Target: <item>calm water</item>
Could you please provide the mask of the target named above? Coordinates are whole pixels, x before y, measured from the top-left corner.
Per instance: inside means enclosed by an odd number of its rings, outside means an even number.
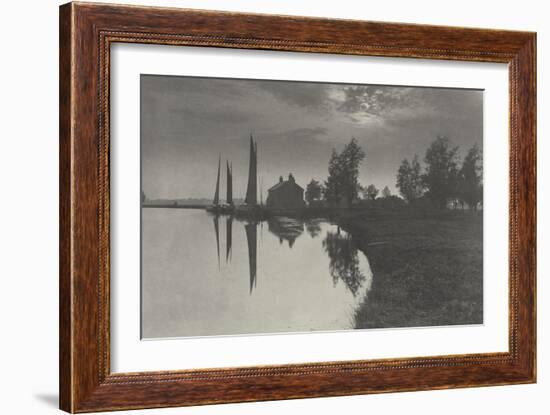
[[[353,312],[368,295],[373,278],[368,260],[362,252],[356,249],[350,236],[333,224],[319,220],[303,221],[287,218],[278,218],[258,223],[249,223],[225,216],[216,217],[202,210],[180,209],[142,209],[142,333],[144,338],[290,332],[300,332],[316,330],[344,330],[353,328]]]

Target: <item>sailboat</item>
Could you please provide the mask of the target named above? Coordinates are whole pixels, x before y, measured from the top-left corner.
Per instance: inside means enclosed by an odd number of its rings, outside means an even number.
[[[215,191],[212,205],[206,209],[211,212],[220,214],[233,212],[234,208],[232,192],[232,165],[230,165],[229,161],[226,161],[227,171],[226,170],[227,180],[227,185],[226,204],[221,204],[219,196],[220,194],[220,181],[221,159],[221,154],[219,157],[218,164],[217,177]]]
[[[237,215],[248,219],[257,220],[261,220],[263,216],[265,216],[266,212],[262,205],[258,203],[257,176],[258,170],[257,166],[258,160],[258,151],[257,144],[252,135],[250,135],[249,156],[249,161],[248,182],[244,204],[238,206],[236,210]]]
[[[233,183],[232,166],[232,162],[230,165],[229,161],[226,161],[226,175],[227,179],[226,188],[226,203],[223,207],[224,212],[231,212],[234,210],[233,193]]]
[[[250,137],[250,147],[249,170],[249,174],[245,202],[246,206],[257,206],[257,145],[254,141],[252,135]]]
[[[217,212],[220,206],[219,201],[220,176],[221,158],[221,154],[219,157],[218,164],[217,177],[215,191],[212,205],[207,208],[208,211]]]

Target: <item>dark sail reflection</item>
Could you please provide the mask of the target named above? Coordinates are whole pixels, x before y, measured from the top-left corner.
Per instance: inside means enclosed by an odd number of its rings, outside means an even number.
[[[256,276],[257,278],[257,223],[247,223],[245,227],[248,249],[249,263],[250,287],[250,295],[256,286],[257,281]]]
[[[213,218],[215,232],[216,242],[217,251],[218,267],[220,264],[220,250],[219,231],[219,217],[218,215],[214,215]]]
[[[226,262],[228,262],[231,256],[232,246],[232,232],[233,216],[227,216],[226,219]]]
[[[278,237],[281,244],[285,241],[287,241],[290,248],[292,248],[294,244],[296,239],[304,232],[304,225],[302,221],[295,219],[284,217],[273,217],[268,220],[268,228],[271,233]]]
[[[300,219],[285,217],[272,217],[266,220],[269,233],[275,236],[280,244],[287,243],[289,248],[294,248],[296,240],[306,231],[313,239],[324,233],[325,237],[322,241],[322,248],[329,258],[329,273],[335,287],[340,280],[349,292],[356,298],[365,287],[368,291],[370,284],[369,279],[370,268],[365,268],[365,264],[361,262],[363,253],[359,251],[358,247],[350,234],[338,228],[334,231],[323,231],[321,220],[310,220],[304,221]],[[257,287],[258,249],[263,249],[258,247],[258,227],[263,230],[263,221],[244,222],[248,253],[249,275],[249,294]],[[239,226],[242,222],[231,215],[222,215],[225,219],[225,264],[231,263],[233,245],[233,223],[236,219]],[[213,215],[218,263],[220,268],[220,250],[224,251],[220,245],[220,231],[219,227],[220,215]]]
[[[329,267],[329,271],[332,277],[334,286],[341,280],[347,288],[355,297],[367,279],[365,275],[361,270],[359,261],[358,250],[350,234],[343,232],[338,228],[337,232],[328,232],[323,242],[323,248],[328,255],[330,260]]]

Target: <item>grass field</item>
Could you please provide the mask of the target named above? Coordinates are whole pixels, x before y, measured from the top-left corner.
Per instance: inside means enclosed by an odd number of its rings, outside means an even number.
[[[339,221],[342,227],[351,234],[359,250],[367,256],[374,276],[371,290],[354,315],[355,328],[372,328],[466,324],[479,324],[483,322],[483,212],[398,209],[373,211],[342,217]]]

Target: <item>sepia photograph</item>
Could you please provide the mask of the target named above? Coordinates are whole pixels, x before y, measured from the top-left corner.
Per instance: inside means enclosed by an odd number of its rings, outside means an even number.
[[[141,338],[146,339],[205,336],[245,335],[469,325],[483,324],[483,90],[399,85],[352,84],[273,80],[216,78],[144,74],[140,76],[141,220]]]

